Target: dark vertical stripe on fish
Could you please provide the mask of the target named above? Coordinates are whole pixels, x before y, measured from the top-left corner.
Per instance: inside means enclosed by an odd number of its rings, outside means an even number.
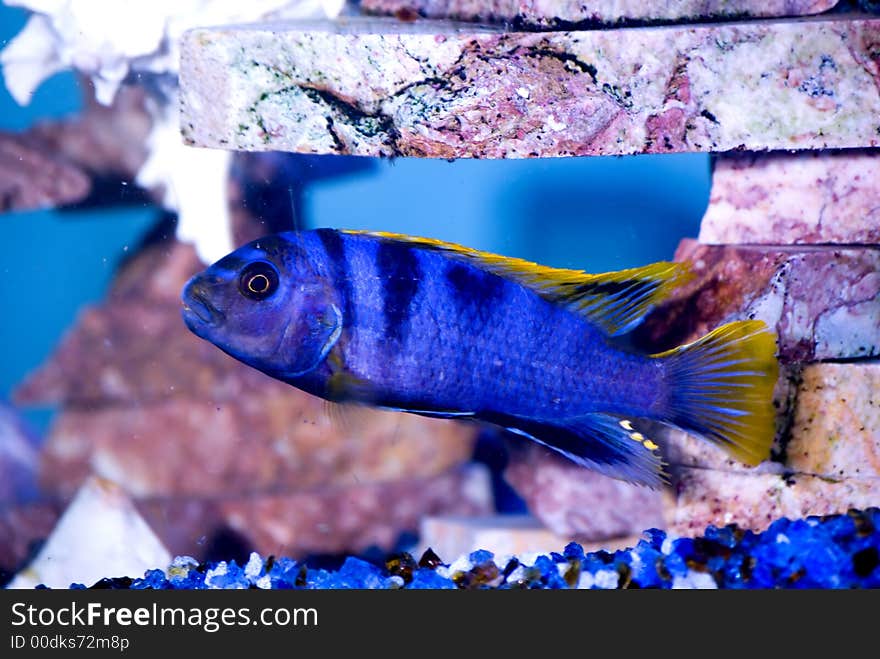
[[[377,246],[377,270],[384,289],[383,294],[384,334],[390,340],[402,344],[406,336],[412,303],[419,290],[421,275],[421,268],[414,248],[410,245],[382,240]]]
[[[340,296],[343,316],[342,321],[343,327],[353,327],[354,315],[352,285],[349,264],[346,256],[343,236],[338,232],[332,229],[319,229],[316,230],[327,257],[327,266],[334,285]]]
[[[459,313],[467,313],[475,309],[488,312],[496,307],[497,303],[503,299],[505,292],[505,283],[503,279],[493,274],[478,269],[466,263],[452,261],[447,264],[445,275],[452,297],[459,309]]]

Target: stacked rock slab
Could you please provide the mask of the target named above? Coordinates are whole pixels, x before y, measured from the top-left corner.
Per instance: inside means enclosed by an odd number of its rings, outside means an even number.
[[[361,7],[371,13],[403,16],[418,15],[433,18],[452,18],[462,20],[493,21],[535,28],[562,27],[570,25],[584,25],[683,21],[750,17],[771,17],[816,14],[830,9],[838,5],[838,0],[665,0],[647,2],[641,0],[362,0]]]
[[[880,16],[837,14],[784,20],[761,20],[616,29],[577,29],[547,32],[509,32],[497,26],[355,17],[334,21],[205,28],[186,33],[181,42],[181,126],[184,140],[197,146],[238,150],[451,158],[519,158],[738,150],[852,148],[880,146],[880,67],[876,55],[880,34]]]
[[[855,150],[844,152],[724,155],[716,159],[710,203],[701,228],[700,242],[683,241],[675,259],[689,262],[697,277],[646,322],[643,334],[689,341],[722,322],[744,318],[760,318],[776,330],[782,374],[777,391],[779,421],[774,460],[754,470],[729,460],[680,433],[671,436],[670,460],[677,465],[677,504],[670,512],[670,529],[681,533],[696,534],[708,523],[735,523],[760,530],[775,518],[835,513],[876,505],[880,498],[880,248],[880,152]]]
[[[877,147],[880,143],[880,17],[843,11],[823,14],[837,2],[578,2],[472,2],[468,0],[364,0],[368,12],[394,14],[401,20],[346,19],[334,22],[198,29],[183,37],[181,71],[183,137],[195,146],[251,151],[274,150],[310,153],[457,158],[520,158],[703,151],[728,154],[716,159],[712,197],[698,242],[684,242],[675,258],[691,261],[698,277],[646,323],[638,337],[646,348],[665,348],[697,337],[723,322],[760,316],[778,332],[782,373],[777,389],[778,431],[772,459],[754,470],[726,459],[719,450],[686,436],[670,436],[666,455],[675,468],[672,491],[647,502],[642,491],[588,475],[548,454],[516,454],[506,474],[541,520],[559,535],[593,539],[602,534],[638,532],[640,523],[665,524],[682,534],[733,521],[758,530],[780,515],[824,514],[879,502],[876,466],[880,443],[875,397],[880,322],[878,312]],[[495,21],[495,25],[423,20],[417,17]],[[614,516],[605,500],[619,504]]]
[[[784,153],[727,155],[714,163],[710,204],[701,223],[699,241],[714,245],[727,243],[777,245],[859,245],[876,246],[880,243],[880,161],[873,150],[820,151],[805,152],[794,158]]]

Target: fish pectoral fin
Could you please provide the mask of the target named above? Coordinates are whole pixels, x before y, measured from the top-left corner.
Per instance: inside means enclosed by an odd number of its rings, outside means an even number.
[[[638,431],[628,419],[608,414],[595,413],[551,422],[533,419],[509,418],[503,425],[506,429],[550,448],[578,464],[614,478],[655,488],[669,481],[656,443]]]
[[[435,239],[383,232],[347,231],[347,233],[362,233],[386,240],[406,242],[428,249],[440,250],[461,258],[473,261],[492,273],[517,280],[551,301],[567,305],[586,316],[611,336],[621,335],[633,329],[653,307],[668,297],[671,292],[693,278],[686,263],[661,262],[642,267],[601,274],[590,274],[579,270],[554,268],[519,259],[477,250]]]
[[[362,430],[371,423],[371,416],[376,415],[376,410],[367,406],[353,403],[341,403],[324,400],[324,412],[334,429],[344,435],[349,435]]]
[[[474,417],[474,413],[454,411],[410,409],[378,405],[333,402],[329,400],[324,400],[324,412],[334,429],[347,436],[362,430],[371,423],[370,417],[378,412],[399,412],[413,414],[436,419],[466,419]]]
[[[331,372],[327,382],[327,394],[330,400],[337,402],[352,402],[370,404],[375,400],[375,389],[370,382],[356,375],[349,370],[340,352],[336,351],[330,351],[325,360]]]

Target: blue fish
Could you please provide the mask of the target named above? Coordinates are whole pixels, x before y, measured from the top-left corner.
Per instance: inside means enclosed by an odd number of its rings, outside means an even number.
[[[690,277],[686,265],[668,262],[604,274],[552,268],[431,239],[394,234],[320,229],[271,235],[239,248],[191,279],[183,290],[183,318],[190,330],[246,364],[312,394],[334,402],[353,402],[433,417],[474,419],[499,426],[550,448],[581,465],[623,480],[656,486],[665,480],[658,445],[646,436],[644,420],[675,426],[720,446],[745,463],[756,464],[768,457],[774,433],[772,391],[778,375],[775,336],[760,320],[727,323],[693,343],[658,354],[642,354],[627,347],[621,338],[641,322],[647,312]]]

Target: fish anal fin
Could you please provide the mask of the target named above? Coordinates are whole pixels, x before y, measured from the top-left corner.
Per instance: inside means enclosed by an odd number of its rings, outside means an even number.
[[[376,415],[388,412],[405,413],[436,419],[457,419],[466,420],[474,417],[474,412],[447,410],[414,409],[369,403],[362,404],[355,402],[335,402],[324,399],[324,412],[334,428],[344,433],[349,434],[362,430],[372,423],[371,419]]]
[[[498,255],[435,239],[384,232],[345,231],[345,233],[362,234],[384,239],[405,242],[429,249],[441,250],[475,262],[494,274],[515,279],[551,301],[564,304],[585,315],[609,335],[614,336],[628,332],[640,322],[649,310],[692,277],[688,265],[684,263],[661,262],[642,267],[601,274],[590,274],[580,270],[555,268],[534,263],[526,260]]]
[[[628,419],[610,414],[596,413],[547,422],[533,419],[509,418],[502,424],[507,430],[525,437],[556,451],[577,464],[614,478],[655,488],[668,482],[659,448],[652,440]]]

